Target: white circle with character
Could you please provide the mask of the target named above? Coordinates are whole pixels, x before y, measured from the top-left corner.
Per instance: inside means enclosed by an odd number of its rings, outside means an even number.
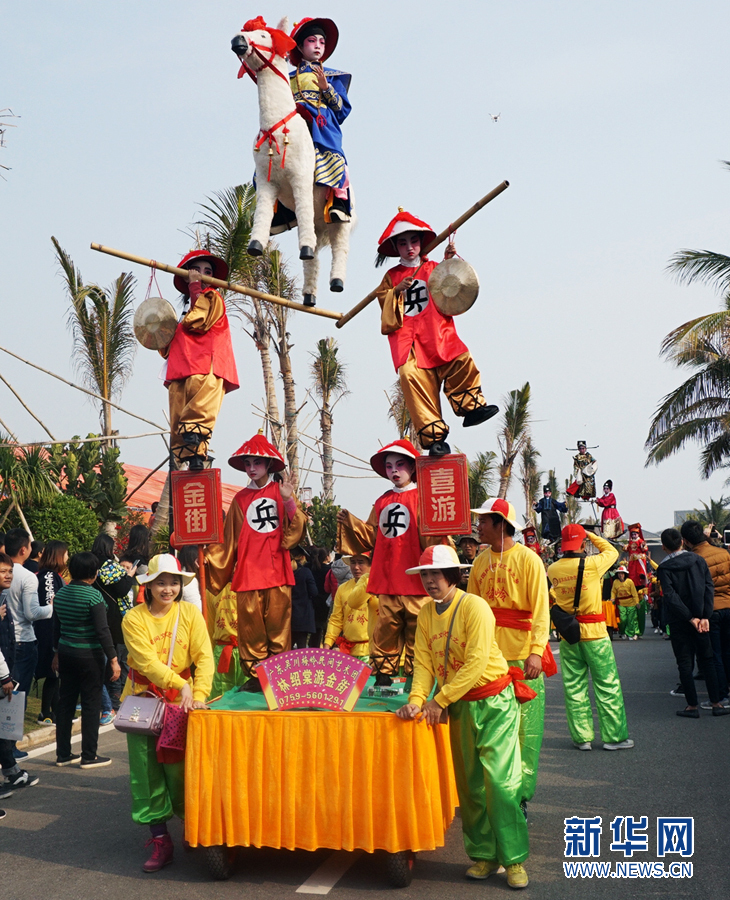
[[[278,507],[276,501],[271,498],[266,497],[255,500],[249,504],[246,513],[247,524],[257,533],[262,534],[273,532],[279,527],[279,520]]]
[[[386,505],[381,512],[379,518],[379,528],[382,535],[387,538],[395,538],[401,536],[408,530],[410,523],[410,512],[407,506],[398,502]]]

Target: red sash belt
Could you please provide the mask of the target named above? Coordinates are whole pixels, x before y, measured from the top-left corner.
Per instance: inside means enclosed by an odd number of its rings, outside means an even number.
[[[503,608],[492,608],[498,626],[510,628],[522,631],[532,631],[532,612],[528,610]],[[550,677],[557,673],[557,665],[548,642],[542,656],[542,666],[545,677]]]
[[[584,624],[606,622],[606,616],[604,612],[599,614],[594,614],[576,615],[576,620],[580,623]]]
[[[513,684],[516,698],[520,704],[526,702],[537,696],[535,691],[526,684],[524,678],[524,673],[519,667],[511,666],[505,675],[485,685],[473,688],[460,698],[469,702],[500,694],[509,684]]]
[[[138,684],[144,686],[149,686],[156,695],[163,696],[167,701],[174,702],[180,694],[179,689],[173,688],[168,689],[163,692],[146,677],[132,667],[130,667],[130,672],[134,684]],[[190,669],[186,668],[177,674],[186,681],[190,678],[191,674]]]
[[[233,649],[238,647],[238,640],[236,636],[230,636],[225,640],[217,640],[215,645],[224,647],[218,662],[217,673],[229,673]]]
[[[354,648],[357,644],[363,642],[354,642],[348,640],[341,635],[336,638],[334,644],[338,647],[340,651],[351,655]]]

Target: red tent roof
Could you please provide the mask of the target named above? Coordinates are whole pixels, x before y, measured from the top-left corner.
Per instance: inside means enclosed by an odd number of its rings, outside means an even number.
[[[152,502],[159,501],[167,475],[166,467],[154,473],[130,498],[128,505],[133,508],[150,510]],[[128,481],[128,495],[150,474],[152,469],[125,464],[123,468]],[[222,502],[226,512],[235,496],[245,485],[224,484],[222,486]]]

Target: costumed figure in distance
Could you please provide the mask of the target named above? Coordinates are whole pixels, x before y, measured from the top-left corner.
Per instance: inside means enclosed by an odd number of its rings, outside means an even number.
[[[616,499],[613,493],[613,481],[609,479],[603,484],[603,496],[595,499],[596,505],[602,508],[601,521],[601,528],[602,536],[608,540],[616,539],[622,534],[625,528],[622,518],[618,512]]]
[[[573,483],[566,489],[569,494],[579,500],[590,501],[596,497],[595,474],[597,470],[597,462],[587,449],[586,441],[577,441],[577,453],[573,458]]]
[[[171,451],[179,467],[188,462],[189,469],[202,469],[209,465],[208,448],[224,395],[240,387],[232,346],[229,324],[223,299],[217,290],[203,285],[198,276],[202,274],[227,281],[228,267],[225,261],[203,250],[194,250],[185,256],[177,266],[188,270],[188,282],[178,275],[174,275],[174,286],[183,295],[185,306],[171,343],[159,353],[165,358],[164,383],[168,389],[171,438]]]
[[[631,640],[636,640],[640,635],[637,616],[639,601],[637,590],[633,582],[628,576],[628,569],[621,565],[617,571],[617,577],[612,586],[611,599],[619,603],[619,612],[623,633],[622,637]]]
[[[229,465],[246,473],[251,482],[234,497],[225,520],[223,544],[209,545],[206,552],[209,591],[219,593],[229,581],[237,596],[238,647],[243,673],[250,678],[244,686],[244,690],[261,691],[260,683],[254,672],[256,665],[268,657],[291,649],[291,589],[295,582],[289,551],[300,542],[306,525],[306,515],[296,502],[294,484],[285,472],[285,462],[276,448],[259,432],[239,448],[229,459]]]
[[[389,224],[379,240],[377,266],[388,257],[399,257],[399,263],[387,271],[376,293],[381,307],[381,333],[388,336],[394,367],[398,374],[406,405],[417,432],[420,443],[433,457],[451,452],[447,440],[450,428],[442,418],[440,394],[442,386],[455,414],[463,419],[464,428],[481,424],[496,415],[499,407],[487,404],[482,391],[480,373],[467,347],[458,337],[452,317],[441,312],[430,295],[427,282],[437,264],[421,255],[422,248],[436,237],[428,224],[401,209]],[[444,253],[447,260],[457,253],[451,242]]]
[[[552,498],[552,493],[549,485],[543,485],[543,498],[539,501],[533,503],[533,509],[541,515],[541,535],[543,539],[553,543],[560,540],[561,532],[561,526],[560,513],[568,513],[568,506],[563,502]]]
[[[350,567],[354,577],[339,586],[334,596],[332,612],[330,616],[324,641],[324,647],[334,648],[365,661],[369,659],[371,651],[371,640],[377,620],[379,603],[378,597],[369,592],[368,587],[371,565],[371,553],[364,553],[356,555],[343,557]]]
[[[628,556],[628,575],[638,590],[646,587],[648,579],[647,559],[648,555],[648,546],[643,536],[643,532],[639,522],[628,526],[629,539],[623,549]]]

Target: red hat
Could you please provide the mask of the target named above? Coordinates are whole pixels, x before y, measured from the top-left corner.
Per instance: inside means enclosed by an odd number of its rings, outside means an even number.
[[[406,574],[417,574],[421,571],[426,570],[440,570],[454,568],[471,568],[470,564],[462,564],[459,559],[454,548],[448,545],[438,544],[427,547],[422,553],[417,566],[406,569]]]
[[[373,455],[370,459],[371,466],[377,474],[384,478],[388,478],[385,467],[385,458],[390,453],[398,454],[416,460],[419,455],[412,443],[406,439],[402,439],[393,442],[382,448]]]
[[[228,460],[230,466],[240,471],[245,471],[243,461],[244,457],[257,457],[271,460],[269,467],[269,472],[278,472],[284,470],[286,466],[284,459],[275,447],[268,441],[260,430],[256,435],[244,443]]]
[[[561,532],[561,547],[564,552],[573,552],[578,551],[586,538],[586,532],[582,525],[573,523],[565,526]]]
[[[505,519],[516,531],[521,531],[522,528],[517,521],[516,512],[514,506],[506,500],[502,498],[492,498],[486,500],[479,509],[471,509],[471,512],[477,515],[494,514],[499,515]]]
[[[178,268],[188,268],[188,264],[194,260],[201,259],[207,260],[211,263],[213,270],[213,277],[227,282],[228,276],[228,266],[224,260],[211,254],[207,251],[203,250],[193,250],[184,256],[178,265]],[[174,286],[181,294],[188,295],[189,291],[188,283],[180,276],[176,274],[174,277]]]
[[[295,24],[290,35],[297,45],[289,51],[289,58],[293,65],[298,66],[303,62],[299,46],[315,26],[319,26],[325,34],[325,51],[320,59],[322,63],[331,56],[337,46],[339,35],[338,28],[332,20],[324,18],[316,18],[308,17]]]
[[[422,247],[434,239],[436,235],[432,228],[426,223],[399,207],[399,211],[389,224],[379,239],[378,253],[382,256],[398,257],[400,255],[397,250],[393,239],[398,235],[408,232],[423,232]]]
[[[642,528],[640,523],[635,523],[628,526],[629,536],[631,532],[638,532],[640,539],[644,539]]]

